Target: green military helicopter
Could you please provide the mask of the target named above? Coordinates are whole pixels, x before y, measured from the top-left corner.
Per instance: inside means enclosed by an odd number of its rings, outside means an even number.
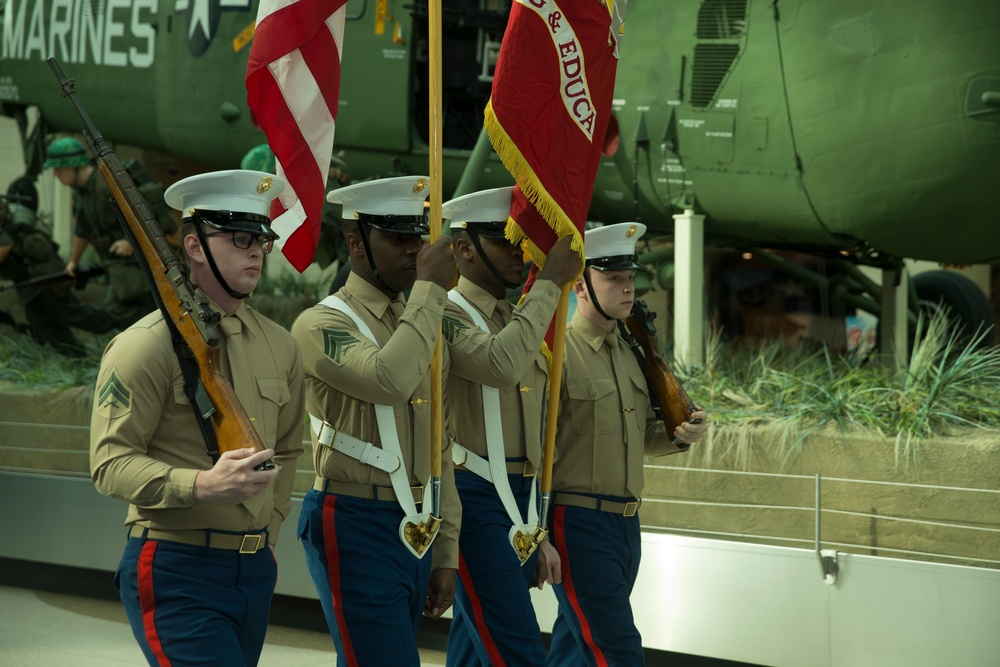
[[[611,122],[589,217],[606,223],[640,219],[662,235],[673,232],[672,214],[688,208],[704,215],[708,245],[751,249],[855,305],[878,312],[877,288],[856,270],[858,264],[898,268],[903,257],[955,264],[992,263],[1000,256],[996,196],[1000,166],[1000,4],[983,0],[960,3],[875,0],[633,0],[629,3]],[[257,9],[254,0],[135,0],[6,0],[1,6],[0,110],[21,124],[29,175],[37,172],[46,134],[80,129],[75,110],[61,95],[44,58],[59,58],[95,122],[109,140],[189,159],[211,168],[234,168],[249,148],[264,141],[247,108],[243,78]],[[427,6],[422,0],[351,0],[348,5],[336,142],[356,178],[427,171]],[[482,135],[482,114],[511,3],[507,0],[443,0],[444,193],[510,184],[511,179]],[[936,272],[916,286],[925,300],[943,297],[972,325],[993,324],[992,307],[971,281]],[[760,248],[804,250],[830,258],[838,266],[835,278],[805,271]],[[39,122],[30,129],[28,108],[39,109]],[[669,253],[653,254],[650,262],[667,261]]]

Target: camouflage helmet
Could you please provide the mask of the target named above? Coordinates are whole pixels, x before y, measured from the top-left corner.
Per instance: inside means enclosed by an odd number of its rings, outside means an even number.
[[[90,158],[86,149],[78,139],[70,137],[66,137],[55,140],[48,145],[46,152],[46,159],[43,165],[43,169],[65,167],[82,167],[90,164]]]
[[[274,154],[268,144],[261,144],[249,150],[242,159],[240,165],[241,169],[253,171],[258,171],[276,174],[276,159]]]

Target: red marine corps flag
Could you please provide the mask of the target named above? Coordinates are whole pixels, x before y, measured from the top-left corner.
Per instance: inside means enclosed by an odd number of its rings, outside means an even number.
[[[264,132],[277,160],[277,173],[288,182],[283,194],[273,201],[271,210],[272,226],[280,236],[278,244],[287,259],[300,273],[312,262],[320,232],[320,220],[333,145],[341,75],[341,60],[346,0],[261,0],[246,75],[249,106]]]
[[[540,266],[555,240],[573,234],[573,248],[583,251],[583,232],[609,119],[618,57],[617,42],[627,0],[516,0],[512,7],[494,75],[491,99],[485,110],[485,123],[491,142],[516,182],[507,234],[514,243],[527,239],[531,259]]]

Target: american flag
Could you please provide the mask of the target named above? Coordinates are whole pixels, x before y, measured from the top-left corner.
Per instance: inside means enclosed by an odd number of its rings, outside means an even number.
[[[583,253],[583,233],[599,162],[609,122],[617,64],[617,42],[627,0],[517,0],[513,5],[495,70],[491,99],[485,111],[485,124],[493,146],[516,181],[506,235],[515,243],[527,239],[530,256],[536,266],[544,265],[545,256],[557,238],[573,235],[573,247]],[[535,274],[534,268],[524,289],[529,289]]]
[[[264,132],[277,160],[277,174],[286,180],[287,186],[282,195],[271,204],[272,227],[281,236],[277,244],[291,264],[301,272],[312,262],[319,237],[321,213],[333,145],[341,76],[341,58],[347,0],[261,0],[246,75],[249,106]]]

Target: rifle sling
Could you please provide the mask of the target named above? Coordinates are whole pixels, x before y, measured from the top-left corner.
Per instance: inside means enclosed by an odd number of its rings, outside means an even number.
[[[645,372],[645,357],[637,341],[631,334],[623,322],[619,320],[618,325],[620,335],[625,341],[637,359],[640,369],[642,369],[649,393],[651,404],[657,417],[662,419],[662,407],[659,402],[653,383]]]
[[[170,332],[172,343],[184,380],[184,389],[194,411],[196,419],[206,445],[206,452],[214,463],[221,457],[211,415],[216,411],[200,380],[200,371],[197,362],[170,316],[159,292],[151,270],[141,251],[133,231],[127,223],[114,197],[110,200],[126,235],[133,248],[138,263],[158,307],[162,314]]]

